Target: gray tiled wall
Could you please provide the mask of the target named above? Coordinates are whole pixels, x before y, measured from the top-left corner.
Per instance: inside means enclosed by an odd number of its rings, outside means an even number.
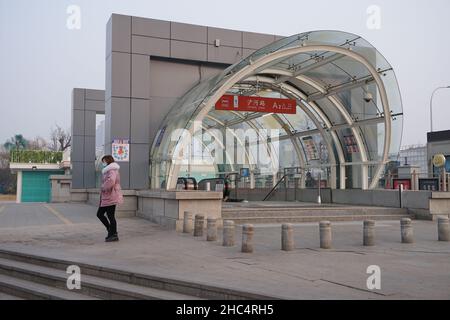
[[[113,139],[130,139],[130,162],[120,163],[123,189],[144,189],[149,187],[149,156],[154,137],[162,121],[174,103],[196,84],[220,72],[228,66],[239,61],[256,50],[279,39],[279,36],[232,30],[113,14],[107,24],[106,56],[105,129],[105,153],[111,152],[111,143]],[[216,47],[216,40],[221,44]]]
[[[76,189],[95,188],[95,144],[96,114],[101,114],[105,113],[105,91],[79,88],[74,88],[72,92],[72,146],[71,151],[72,173],[72,188]]]

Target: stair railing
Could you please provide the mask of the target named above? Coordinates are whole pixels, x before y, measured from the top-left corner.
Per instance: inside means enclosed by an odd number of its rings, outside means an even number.
[[[278,181],[275,185],[265,197],[262,201],[266,201],[271,195],[278,186],[288,175],[289,174],[284,174]]]

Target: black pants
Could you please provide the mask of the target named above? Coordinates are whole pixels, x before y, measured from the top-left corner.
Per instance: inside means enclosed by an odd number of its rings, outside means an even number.
[[[99,219],[105,226],[108,231],[109,234],[112,235],[117,233],[117,225],[115,217],[115,211],[116,205],[111,205],[113,206],[99,207],[97,214],[97,216]],[[106,219],[105,214],[106,212],[107,217]]]

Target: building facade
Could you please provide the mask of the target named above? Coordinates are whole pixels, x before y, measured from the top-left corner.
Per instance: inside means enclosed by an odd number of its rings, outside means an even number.
[[[95,114],[105,112],[105,154],[113,153],[115,141],[125,142],[127,159],[120,162],[123,189],[175,189],[179,177],[217,177],[246,172],[249,188],[256,188],[260,185],[274,185],[290,171],[300,188],[306,188],[309,177],[316,177],[328,187],[342,189],[351,188],[376,189],[386,163],[393,158],[397,159],[401,139],[403,114],[400,95],[393,68],[373,46],[357,35],[335,31],[313,31],[288,37],[216,28],[113,14],[107,25],[106,74],[105,90],[73,89],[73,188],[90,188],[95,186],[95,131]]]
[[[420,168],[418,173],[420,178],[424,178],[428,177],[428,167],[427,146],[425,145],[412,145],[408,146],[403,146],[400,150],[399,157],[399,161],[401,165],[406,165],[404,164],[416,166]]]

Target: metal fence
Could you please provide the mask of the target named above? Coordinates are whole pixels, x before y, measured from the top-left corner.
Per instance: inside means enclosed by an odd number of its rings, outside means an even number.
[[[61,162],[63,158],[63,152],[48,151],[36,150],[12,150],[10,153],[10,163],[25,163],[52,164],[56,164]]]

